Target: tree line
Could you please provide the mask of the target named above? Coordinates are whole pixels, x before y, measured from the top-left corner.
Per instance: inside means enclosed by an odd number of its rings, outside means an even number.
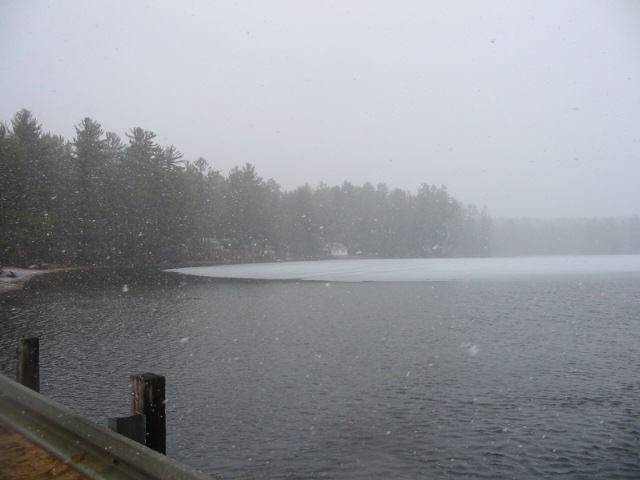
[[[489,255],[490,225],[488,214],[454,199],[445,188],[423,184],[415,194],[381,184],[302,186],[292,191],[283,191],[275,181],[262,179],[251,164],[235,167],[225,176],[202,159],[186,160],[174,146],[159,146],[154,133],[137,127],[126,133],[124,139],[112,132],[105,132],[99,123],[87,117],[75,126],[76,134],[72,141],[45,132],[30,110],[20,110],[9,123],[0,125],[0,264],[94,264],[147,265],[221,260],[294,259],[321,258],[328,242],[340,242],[349,248],[349,254],[379,257],[429,257]]]

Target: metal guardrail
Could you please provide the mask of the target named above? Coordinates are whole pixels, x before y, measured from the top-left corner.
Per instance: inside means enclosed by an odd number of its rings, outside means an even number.
[[[209,476],[152,450],[136,442],[87,420],[72,410],[0,374],[0,421],[45,450],[89,479],[96,480],[213,480]]]

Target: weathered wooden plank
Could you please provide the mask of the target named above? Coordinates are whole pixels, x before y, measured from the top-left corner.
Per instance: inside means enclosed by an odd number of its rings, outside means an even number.
[[[26,480],[54,478],[58,480],[84,480],[87,478],[74,470],[71,465],[66,465],[60,460],[33,443],[15,431],[0,423],[0,479]]]
[[[131,414],[143,414],[146,419],[146,446],[162,454],[166,454],[166,425],[165,402],[165,377],[151,373],[138,374],[131,375],[132,389],[132,393]]]
[[[37,392],[40,390],[39,359],[39,338],[33,337],[31,338],[23,338],[18,341],[17,352],[17,365],[16,380],[21,384]]]

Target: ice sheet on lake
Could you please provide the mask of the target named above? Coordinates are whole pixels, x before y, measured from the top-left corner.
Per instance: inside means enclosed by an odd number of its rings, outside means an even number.
[[[422,259],[356,259],[225,265],[219,266],[183,268],[167,270],[184,274],[218,278],[280,280],[296,280],[338,282],[397,282],[440,281],[541,276],[586,275],[616,273],[640,273],[640,255],[611,255],[609,256],[573,256],[494,258]]]

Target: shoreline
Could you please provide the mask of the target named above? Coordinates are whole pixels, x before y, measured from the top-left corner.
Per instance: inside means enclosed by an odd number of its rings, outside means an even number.
[[[161,271],[172,268],[185,268],[199,266],[205,266],[209,267],[214,266],[243,264],[244,263],[264,263],[258,260],[244,262],[242,261],[233,261],[229,262],[221,261],[193,262],[186,262],[183,267],[168,266],[162,265],[126,265],[114,266],[102,265],[80,266],[55,266],[51,268],[41,269],[34,269],[9,266],[2,266],[0,273],[0,300],[4,299],[11,296],[15,293],[22,291],[27,284],[34,278],[44,274],[79,269],[94,269],[114,267],[115,268],[149,268]],[[12,272],[15,276],[11,276]]]
[[[43,270],[39,269],[28,269],[13,267],[3,267],[0,276],[0,300],[13,293],[21,291],[30,280],[36,276],[52,272],[64,270],[60,268],[55,268]],[[14,276],[11,275],[12,272]]]
[[[166,268],[158,265],[148,266],[115,266],[93,265],[91,266],[55,266],[51,268],[41,269],[31,269],[9,266],[3,266],[0,275],[0,302],[9,299],[28,288],[30,282],[37,278],[49,273],[57,273],[75,271],[84,271],[88,272],[112,268],[117,270],[121,269],[130,270],[151,270],[163,273]],[[206,266],[214,266],[211,263]]]

